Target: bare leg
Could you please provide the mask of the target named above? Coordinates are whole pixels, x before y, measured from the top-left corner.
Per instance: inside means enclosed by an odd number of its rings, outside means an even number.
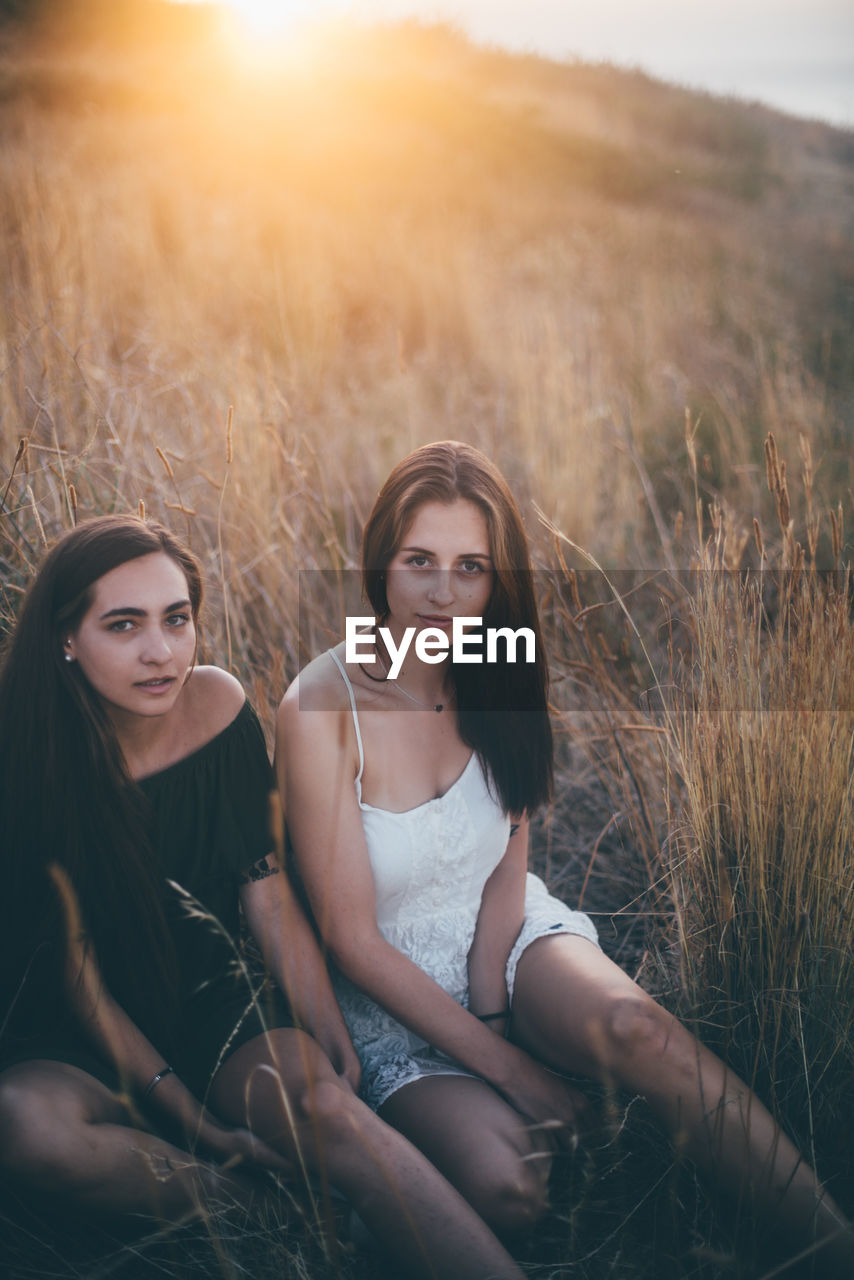
[[[813,1172],[749,1087],[589,941],[568,934],[539,939],[523,954],[517,973],[513,1004],[513,1038],[553,1069],[582,1074],[643,1095],[680,1147],[734,1196],[748,1194],[758,1214],[806,1246],[812,1238],[823,1241],[822,1258],[846,1275],[854,1274],[854,1239],[840,1211],[820,1187]]]
[[[493,1089],[483,1081],[463,1076],[438,1075],[418,1080],[397,1090],[381,1108],[380,1114],[419,1147],[499,1235],[531,1228],[548,1208],[548,1183],[553,1145],[547,1134],[535,1130]]]
[[[175,1221],[195,1215],[205,1204],[243,1202],[248,1196],[242,1182],[149,1133],[131,1126],[129,1112],[101,1082],[77,1067],[45,1059],[19,1063],[0,1074],[0,1171],[21,1186],[91,1211],[150,1216]]]
[[[295,1163],[303,1162],[309,1171],[326,1177],[341,1190],[376,1237],[414,1275],[442,1280],[521,1280],[522,1273],[486,1225],[422,1154],[360,1101],[340,1079],[314,1041],[296,1030],[278,1030],[244,1044],[227,1059],[214,1079],[209,1100],[213,1109],[227,1123],[245,1125]]]

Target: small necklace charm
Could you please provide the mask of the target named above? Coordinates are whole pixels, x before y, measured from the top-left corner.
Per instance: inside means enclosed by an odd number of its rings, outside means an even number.
[[[435,704],[424,701],[409,692],[395,681],[394,684],[398,691],[415,704],[438,713],[442,712],[455,695],[456,690],[452,690],[447,702]],[[381,678],[375,677],[365,670],[361,662],[359,665],[364,674],[376,682],[389,682],[389,673],[378,652],[377,656],[385,675]]]

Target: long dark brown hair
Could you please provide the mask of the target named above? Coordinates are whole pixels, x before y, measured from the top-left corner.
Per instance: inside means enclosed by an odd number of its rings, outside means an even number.
[[[535,637],[535,663],[508,662],[500,645],[498,649],[500,660],[493,664],[451,665],[457,698],[460,734],[487,767],[504,809],[513,815],[528,811],[551,797],[553,740],[548,714],[548,675],[527,539],[518,507],[501,473],[485,455],[473,446],[455,441],[439,441],[417,449],[395,466],[381,489],[364,530],[362,548],[363,588],[379,620],[389,612],[384,576],[418,510],[426,502],[451,503],[460,498],[473,502],[484,514],[494,569],[493,586],[483,621],[484,627],[531,628]]]
[[[64,924],[61,907],[47,871],[53,861],[64,869],[78,900],[83,923],[110,991],[143,1029],[167,1025],[176,1000],[174,956],[156,882],[156,864],[149,841],[146,799],[129,775],[111,723],[101,702],[77,664],[63,661],[63,642],[78,626],[92,601],[97,580],[120,565],[153,553],[166,552],[184,572],[194,621],[198,619],[203,593],[200,566],[190,551],[164,526],[117,514],[88,520],[63,536],[46,556],[23,603],[14,632],[7,638],[0,676],[0,833],[2,840],[4,994],[26,1006],[26,977],[38,974],[59,1009],[63,1004]]]

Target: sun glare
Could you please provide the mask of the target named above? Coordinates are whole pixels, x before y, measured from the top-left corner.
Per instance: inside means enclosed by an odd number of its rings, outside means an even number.
[[[295,3],[284,0],[228,0],[228,5],[249,35],[262,40],[282,35],[306,17],[308,6],[299,2]]]

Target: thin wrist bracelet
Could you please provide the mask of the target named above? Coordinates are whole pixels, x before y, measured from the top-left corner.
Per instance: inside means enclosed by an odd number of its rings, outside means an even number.
[[[153,1077],[144,1089],[142,1096],[142,1101],[145,1102],[162,1079],[169,1074],[174,1072],[174,1068],[170,1065],[164,1065]]]
[[[510,1015],[510,1009],[507,1008],[500,1011],[476,1016],[481,1021],[486,1022],[508,1018]]]

